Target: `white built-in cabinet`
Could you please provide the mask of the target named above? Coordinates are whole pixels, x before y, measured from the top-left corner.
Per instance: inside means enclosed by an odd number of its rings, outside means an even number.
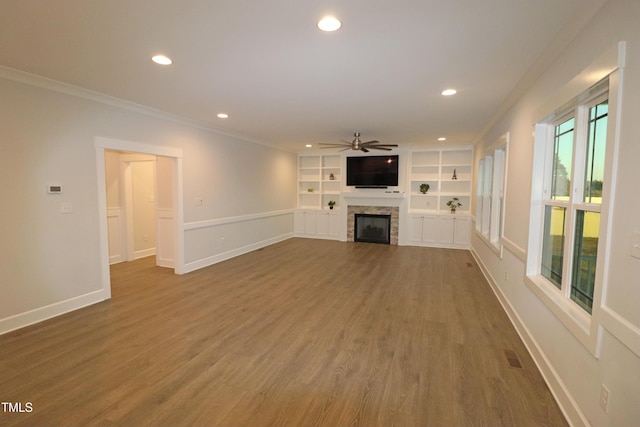
[[[471,221],[469,215],[417,215],[413,214],[409,216],[409,234],[408,241],[411,245],[422,246],[452,247],[461,248],[468,248],[470,243]]]
[[[415,150],[410,153],[408,176],[409,183],[408,232],[408,242],[413,245],[468,248],[470,243],[471,219],[469,212],[471,200],[473,151],[472,147],[457,147],[452,148]],[[453,215],[447,202],[456,197],[462,205]],[[429,184],[429,190],[425,193],[421,193],[420,188],[421,184]]]
[[[339,217],[342,174],[342,156],[338,154],[319,155],[301,155],[298,159],[298,208],[294,216],[294,235],[302,237],[311,237],[329,239],[338,239],[341,225]],[[329,206],[329,201],[336,201],[332,210]]]
[[[470,205],[471,201],[473,150],[472,146],[443,148],[415,149],[405,154],[407,161],[406,186],[408,203],[400,227],[406,227],[407,245],[461,248],[469,248],[471,231]],[[338,239],[342,229],[346,227],[344,216],[340,215],[343,172],[342,168],[343,162],[341,154],[307,154],[298,156],[298,206],[294,218],[294,232],[295,236],[331,239]],[[446,203],[455,197],[463,204],[453,215]],[[420,186],[423,182],[431,186],[426,194],[420,193]],[[328,204],[331,199],[337,204],[330,210]]]
[[[332,212],[320,210],[297,210],[294,215],[294,234],[299,237],[308,237],[330,239],[336,240],[339,236],[340,228],[340,215],[336,212]]]
[[[471,147],[434,150],[436,149],[415,151],[411,153],[409,176],[410,183],[409,208],[410,213],[433,214],[449,213],[450,209],[446,203],[456,197],[462,203],[462,207],[457,210],[458,214],[468,215],[471,201],[473,151]],[[420,192],[420,184],[429,184],[429,189],[426,194]]]

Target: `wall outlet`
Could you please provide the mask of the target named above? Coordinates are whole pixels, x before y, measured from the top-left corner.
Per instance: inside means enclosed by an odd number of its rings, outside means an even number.
[[[73,212],[73,207],[71,202],[64,202],[60,203],[60,213],[65,214],[69,214]]]
[[[508,282],[508,272],[505,272],[504,275],[504,281],[507,282]]]
[[[606,412],[608,412],[609,395],[609,391],[607,387],[603,384],[602,383],[601,388],[599,403],[601,408]]]

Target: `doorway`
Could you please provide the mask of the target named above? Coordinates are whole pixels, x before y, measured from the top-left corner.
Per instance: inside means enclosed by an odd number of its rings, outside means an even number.
[[[183,217],[182,194],[182,150],[178,149],[133,142],[98,137],[95,141],[98,181],[98,200],[100,216],[100,233],[102,286],[107,298],[111,297],[109,266],[117,256],[127,260],[135,259],[145,255],[145,251],[153,250],[156,256],[156,266],[173,267],[176,274],[182,274],[184,267],[184,247],[182,229]],[[136,230],[136,225],[132,215],[127,215],[124,210],[134,213],[137,204],[137,211],[149,210],[149,205],[153,206],[154,219],[151,230],[139,224],[139,232],[126,234],[125,229]],[[114,206],[114,200],[121,195],[114,195],[115,187],[121,189],[124,206]],[[116,157],[119,171],[115,175],[120,182],[114,187],[113,178],[113,161]],[[137,199],[134,203],[134,180],[140,180]],[[148,180],[150,165],[154,175],[150,183],[143,181]],[[142,177],[133,178],[135,174],[142,174]],[[154,248],[149,247],[152,239]],[[136,238],[140,243],[137,247]],[[110,251],[110,246],[116,249]]]
[[[156,165],[162,159],[158,156],[110,150],[105,150],[105,172],[107,207],[109,254],[109,264],[114,264],[137,259],[157,254],[157,230],[160,225],[157,220],[157,212],[161,207],[158,201],[158,196],[168,191],[163,185],[157,185],[167,180],[161,180]],[[169,257],[169,263],[163,265],[172,266],[173,259]],[[162,172],[171,174],[171,169]],[[169,245],[173,242],[161,242]],[[171,202],[166,207],[171,208]]]

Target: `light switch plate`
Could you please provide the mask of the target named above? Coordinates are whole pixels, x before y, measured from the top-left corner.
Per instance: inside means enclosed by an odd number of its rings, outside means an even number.
[[[59,184],[51,184],[47,185],[47,193],[50,194],[61,194],[62,192],[62,186]]]
[[[636,231],[637,232],[633,232],[632,244],[632,248],[631,255],[636,258],[640,258],[640,232]]]

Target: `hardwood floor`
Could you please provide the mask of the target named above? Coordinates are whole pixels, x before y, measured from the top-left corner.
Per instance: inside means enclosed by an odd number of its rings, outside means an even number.
[[[0,412],[0,425],[94,426],[192,426],[566,426],[566,422],[536,368],[470,254],[466,251],[301,239],[292,239],[183,276],[153,265],[153,258],[112,266],[113,299],[0,337],[0,401],[32,403],[32,412],[16,413]],[[511,367],[515,354],[522,368]]]

